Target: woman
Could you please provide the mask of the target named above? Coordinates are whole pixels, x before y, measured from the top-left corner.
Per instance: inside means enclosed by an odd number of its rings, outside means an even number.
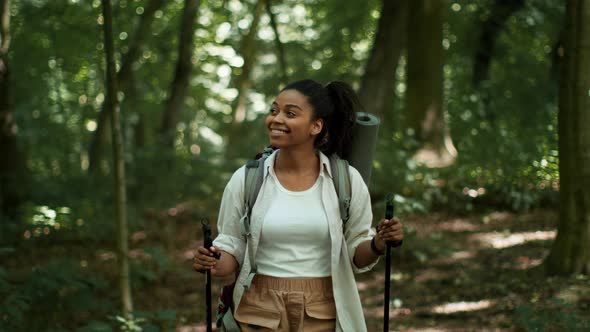
[[[199,247],[194,259],[194,268],[201,271],[210,268],[212,276],[228,276],[240,270],[233,296],[236,306],[234,316],[243,331],[367,331],[353,273],[365,272],[372,268],[386,248],[386,241],[401,241],[403,237],[402,225],[397,218],[380,221],[377,234],[371,228],[372,216],[369,192],[357,170],[350,166],[351,198],[348,220],[344,226],[340,217],[338,200],[331,177],[329,155],[335,153],[341,156],[349,144],[359,100],[348,84],[335,81],[324,86],[312,80],[302,80],[287,85],[274,100],[266,120],[266,126],[271,145],[277,149],[265,160],[263,185],[251,213],[249,241],[257,269],[253,280],[248,280],[252,263],[240,221],[244,211],[244,166],[236,171],[225,188],[220,208],[218,224],[219,234],[211,248]],[[220,252],[220,260],[212,257]]]

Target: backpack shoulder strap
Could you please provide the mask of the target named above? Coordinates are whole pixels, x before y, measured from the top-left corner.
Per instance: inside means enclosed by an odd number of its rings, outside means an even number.
[[[244,195],[244,205],[245,203],[244,217],[246,217],[244,224],[246,232],[244,234],[249,235],[249,225],[251,213],[262,185],[264,174],[264,168],[265,160],[271,155],[274,150],[268,147],[263,150],[260,158],[253,160],[249,160],[246,165],[245,170]]]
[[[349,210],[351,198],[351,185],[349,171],[349,164],[347,160],[339,158],[335,153],[330,158],[330,166],[334,185],[338,197],[340,214],[344,225],[348,222],[350,216],[349,214]]]
[[[264,174],[264,163],[267,157],[263,156],[262,158],[255,160],[249,160],[246,165],[245,170],[244,197],[244,217],[243,224],[246,236],[250,231],[250,219],[253,208],[262,185]]]
[[[259,159],[248,161],[245,168],[244,197],[244,212],[241,221],[242,232],[246,237],[248,252],[251,268],[246,282],[244,286],[246,290],[248,289],[257,271],[254,253],[252,247],[252,241],[250,241],[251,234],[250,229],[250,223],[252,211],[254,205],[261,188],[264,178],[264,165],[266,160],[272,151],[266,148],[263,154]]]

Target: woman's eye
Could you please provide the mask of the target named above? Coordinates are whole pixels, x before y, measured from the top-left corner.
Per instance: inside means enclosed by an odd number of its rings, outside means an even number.
[[[278,113],[278,110],[274,109],[270,109],[270,114],[274,114]]]
[[[288,117],[295,117],[296,115],[296,113],[294,112],[289,112],[287,113]]]

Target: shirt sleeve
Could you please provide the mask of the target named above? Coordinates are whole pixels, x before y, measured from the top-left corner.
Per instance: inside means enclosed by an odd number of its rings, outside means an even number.
[[[370,197],[368,189],[359,172],[353,167],[349,167],[350,178],[351,182],[351,202],[349,210],[349,219],[346,224],[344,234],[347,245],[349,255],[354,273],[362,273],[371,270],[378,260],[362,268],[358,268],[354,262],[354,258],[356,250],[359,244],[367,240],[371,240],[375,233],[371,226],[373,217]]]
[[[243,215],[244,207],[243,191],[245,178],[245,166],[236,171],[224,189],[219,212],[217,225],[218,231],[218,235],[212,243],[222,250],[234,256],[240,266],[243,264],[246,246],[246,241],[245,237],[242,233],[240,223],[240,219]]]

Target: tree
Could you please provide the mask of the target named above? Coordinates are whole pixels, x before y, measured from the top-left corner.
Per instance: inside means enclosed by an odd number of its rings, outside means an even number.
[[[194,33],[195,19],[199,5],[199,0],[185,0],[184,8],[180,31],[180,36],[178,46],[178,60],[176,66],[175,75],[171,85],[170,94],[164,110],[160,129],[160,133],[165,146],[173,146],[175,132],[179,116],[183,107],[189,84],[189,80],[192,69],[192,56],[194,48]]]
[[[495,0],[489,16],[481,25],[481,30],[475,55],[473,65],[473,71],[472,82],[474,86],[478,87],[483,82],[489,79],[489,73],[491,61],[494,52],[497,39],[508,18],[516,12],[524,7],[524,0]]]
[[[150,0],[142,16],[140,17],[138,25],[134,33],[134,37],[130,43],[128,52],[123,55],[121,66],[117,74],[116,79],[121,92],[125,93],[132,89],[133,67],[137,60],[143,48],[145,37],[149,34],[151,25],[153,21],[155,13],[162,7],[165,2],[164,0]],[[102,155],[103,147],[106,141],[106,136],[110,115],[107,110],[103,107],[98,116],[97,123],[97,127],[92,138],[89,150],[89,172],[94,173],[98,168],[99,164],[102,159]]]
[[[103,27],[104,31],[106,67],[106,78],[105,82],[106,88],[105,105],[105,109],[110,115],[111,120],[113,153],[113,157],[115,172],[116,213],[118,236],[117,235],[119,272],[119,285],[122,304],[122,310],[125,317],[130,319],[133,308],[131,293],[129,270],[128,243],[128,236],[127,215],[126,206],[127,202],[126,191],[125,170],[124,149],[122,138],[120,119],[120,113],[118,108],[116,70],[114,52],[114,45],[112,27],[112,13],[110,0],[103,0],[103,16],[104,20]]]
[[[415,138],[420,142],[422,148],[417,155],[417,159],[431,166],[443,166],[452,162],[456,154],[445,121],[443,101],[443,64],[444,53],[442,45],[443,27],[443,12],[447,1],[416,0],[410,1],[409,12],[409,22],[413,23],[408,35],[407,48],[407,86],[405,108],[406,127],[412,130]]]
[[[14,220],[18,218],[18,208],[22,201],[23,195],[22,189],[25,177],[26,161],[24,153],[17,144],[17,127],[11,105],[9,51],[11,38],[10,31],[10,0],[0,0],[0,216],[4,215]]]
[[[399,60],[406,41],[408,2],[407,0],[383,0],[381,12],[375,37],[370,55],[366,65],[359,93],[359,98],[362,104],[368,112],[375,114],[385,119],[386,122],[392,122],[386,120],[391,118],[391,112],[394,93],[395,76]]]
[[[258,0],[255,5],[253,17],[249,30],[244,36],[241,45],[240,55],[243,57],[244,62],[240,73],[235,80],[235,85],[238,91],[238,95],[235,99],[232,107],[233,113],[233,123],[238,124],[244,121],[246,117],[246,111],[248,92],[251,85],[250,74],[255,62],[256,51],[255,42],[261,15],[265,0]]]
[[[278,61],[280,66],[281,79],[281,83],[286,85],[288,83],[287,64],[285,55],[284,46],[281,40],[275,15],[272,10],[272,0],[266,0],[266,11],[270,21],[271,26],[274,32],[275,38],[275,43]]]
[[[563,61],[561,68],[558,121],[559,121],[559,133],[560,215],[557,237],[554,242],[550,253],[545,263],[548,274],[590,274],[590,193],[587,189],[590,185],[590,119],[590,27],[590,0],[568,0],[566,10],[566,32],[562,51]]]
[[[239,145],[235,144],[241,137],[241,130],[247,114],[247,106],[249,91],[252,84],[251,79],[251,73],[256,61],[256,37],[260,20],[264,6],[265,0],[258,0],[255,5],[253,16],[248,32],[242,38],[240,48],[240,54],[243,59],[243,64],[238,75],[234,77],[233,85],[237,88],[238,93],[232,104],[232,121],[228,126],[227,132],[226,155],[228,159],[233,160],[235,157],[235,153],[239,151]]]

